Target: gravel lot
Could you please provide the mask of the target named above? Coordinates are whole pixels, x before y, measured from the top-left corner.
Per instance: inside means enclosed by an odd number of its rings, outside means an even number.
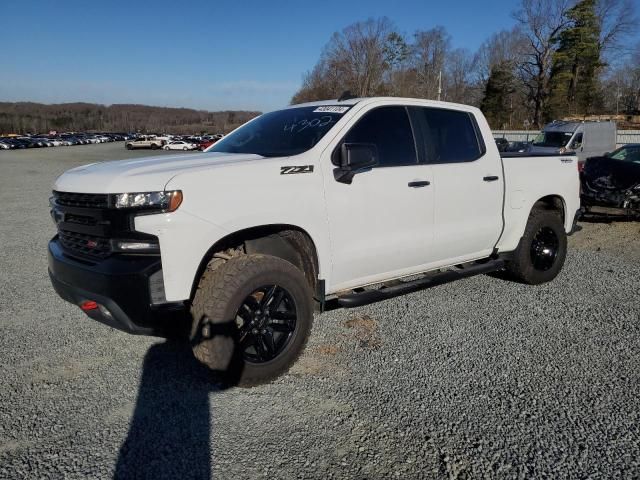
[[[222,479],[259,478],[531,478],[640,478],[640,224],[587,224],[573,237],[564,272],[553,283],[532,288],[484,275],[353,310],[335,310],[317,317],[308,349],[289,374],[266,387],[220,390],[210,384],[184,348],[158,339],[129,336],[87,319],[79,309],[57,298],[47,277],[46,243],[55,231],[48,214],[48,198],[53,178],[72,166],[104,159],[149,155],[148,151],[127,152],[121,143],[0,153],[0,379],[0,478],[211,478]]]

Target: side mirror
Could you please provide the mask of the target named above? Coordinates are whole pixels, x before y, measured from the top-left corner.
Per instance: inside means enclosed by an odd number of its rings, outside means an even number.
[[[339,155],[339,167],[334,170],[334,177],[337,181],[348,184],[352,182],[353,176],[360,171],[371,168],[378,165],[378,154],[376,144],[360,143],[342,143]]]

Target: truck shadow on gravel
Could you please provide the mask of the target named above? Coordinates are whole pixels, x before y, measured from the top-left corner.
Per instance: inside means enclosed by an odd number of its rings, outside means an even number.
[[[212,383],[211,373],[194,358],[188,342],[167,342],[153,345],[144,358],[142,376],[135,408],[127,436],[121,447],[115,468],[114,479],[146,478],[211,479],[210,431],[211,419],[209,400],[210,393],[222,390],[222,386]]]

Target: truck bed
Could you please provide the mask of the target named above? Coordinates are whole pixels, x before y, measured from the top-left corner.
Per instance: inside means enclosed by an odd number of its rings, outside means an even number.
[[[567,234],[572,230],[575,213],[580,208],[579,191],[578,158],[573,154],[532,154],[516,152],[510,152],[501,154],[505,182],[504,187],[504,202],[503,211],[505,228],[497,245],[499,251],[513,251],[517,246],[528,219],[528,215],[523,215],[523,211],[528,212],[536,201],[546,197],[555,198],[563,203],[564,211],[564,223]],[[558,196],[561,191],[563,196]]]

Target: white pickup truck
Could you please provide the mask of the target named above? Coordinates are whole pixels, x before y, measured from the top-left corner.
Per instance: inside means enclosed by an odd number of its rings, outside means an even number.
[[[318,102],[296,105],[256,117],[200,154],[156,157],[90,164],[69,170],[56,180],[50,204],[58,232],[49,244],[49,274],[57,292],[98,321],[130,333],[169,336],[185,321],[195,356],[225,380],[242,386],[266,382],[285,372],[300,354],[310,333],[314,309],[321,311],[330,303],[348,308],[471,275],[504,269],[518,281],[535,284],[551,281],[562,268],[579,206],[577,158],[570,155],[499,154],[486,120],[478,109],[458,104],[404,98],[367,98]]]

